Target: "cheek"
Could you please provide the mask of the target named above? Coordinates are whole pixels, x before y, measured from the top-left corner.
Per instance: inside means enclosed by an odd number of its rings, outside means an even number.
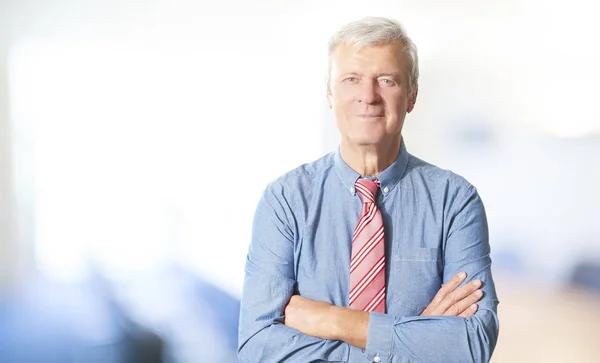
[[[335,102],[342,103],[351,103],[356,99],[357,95],[357,91],[355,88],[348,86],[340,86],[333,90],[333,96],[332,96]]]
[[[349,113],[346,108],[342,107],[338,104],[336,104],[333,109],[334,113],[335,121],[339,128],[345,129],[347,126],[349,119]]]
[[[401,113],[406,112],[408,104],[407,105],[407,100],[404,98],[392,97],[388,97],[390,98],[385,99],[385,103],[387,111],[396,115]]]
[[[343,97],[337,96],[333,98],[332,103],[332,108],[335,112],[336,114],[340,115],[349,114],[354,106],[353,98],[349,97]]]

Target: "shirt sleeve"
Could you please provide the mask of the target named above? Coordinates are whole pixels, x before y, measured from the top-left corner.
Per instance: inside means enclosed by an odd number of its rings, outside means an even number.
[[[290,206],[282,193],[281,186],[270,185],[263,194],[258,204],[253,221],[252,237],[246,261],[244,285],[241,302],[238,343],[238,357],[241,362],[260,362],[264,363],[275,362],[346,362],[354,356],[364,355],[361,350],[344,342],[320,339],[306,335],[295,329],[283,325],[284,309],[293,293],[295,286],[294,251],[294,239],[297,234],[297,225]]]
[[[449,215],[449,228],[444,247],[444,263],[443,282],[447,282],[455,275],[461,271],[467,272],[467,279],[463,284],[475,279],[480,279],[483,283],[481,290],[485,293],[478,303],[478,311],[470,318],[437,316],[417,317],[402,317],[370,312],[366,355],[370,360],[384,362],[461,362],[489,362],[497,341],[499,329],[497,310],[498,301],[494,283],[492,278],[490,252],[487,221],[484,206],[474,186],[469,186],[458,203],[454,203],[453,210]]]

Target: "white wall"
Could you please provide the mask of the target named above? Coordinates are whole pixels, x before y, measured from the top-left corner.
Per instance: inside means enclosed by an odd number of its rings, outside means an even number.
[[[10,133],[8,114],[8,78],[6,66],[6,57],[8,45],[8,29],[6,20],[8,11],[7,4],[0,3],[0,288],[4,288],[8,284],[12,283],[15,278],[17,266],[15,262],[16,252],[16,244],[14,241],[14,228],[13,217],[14,207],[12,181],[12,175]]]
[[[324,66],[318,57],[299,60],[296,51],[311,53],[314,45],[299,30],[303,24],[267,13],[250,16],[205,13],[202,5],[182,4],[181,8],[156,3],[151,6],[130,3],[131,8],[117,16],[115,3],[107,13],[77,6],[54,6],[47,10],[57,21],[47,21],[43,7],[17,9],[18,36],[13,39],[9,57],[13,123],[31,125],[28,144],[34,156],[33,167],[36,237],[35,261],[42,270],[55,278],[71,280],[85,276],[93,259],[115,278],[124,278],[178,261],[235,294],[240,291],[252,217],[259,196],[268,182],[289,169],[320,156],[323,139],[319,124]]]
[[[14,248],[12,241],[12,224],[11,220],[12,204],[12,189],[10,183],[11,176],[10,161],[10,147],[8,134],[9,130],[8,126],[7,97],[8,92],[7,87],[7,79],[5,63],[3,62],[4,44],[0,43],[0,286],[4,286],[12,277],[14,268],[13,264]]]
[[[572,141],[569,137],[600,131],[600,114],[593,101],[598,59],[593,37],[599,30],[582,0],[568,3],[532,0],[495,2],[464,1],[384,1],[278,2],[106,1],[102,3],[68,0],[49,2],[10,1],[10,69],[11,120],[16,126],[20,159],[33,152],[31,188],[20,182],[20,200],[35,199],[36,214],[28,232],[37,227],[35,260],[45,271],[65,279],[83,275],[89,266],[88,256],[100,262],[117,276],[152,268],[176,259],[235,293],[239,292],[254,205],[266,183],[285,171],[337,147],[337,132],[325,103],[323,85],[327,37],[341,23],[366,15],[385,15],[401,19],[420,49],[422,78],[417,109],[407,119],[405,134],[410,152],[463,174],[477,185],[486,203],[496,249],[513,247],[531,260],[532,269],[559,278],[576,255],[597,253],[598,231],[595,222],[600,195],[591,187],[599,177],[592,165],[578,160],[597,153],[597,141]],[[554,190],[577,189],[573,197],[552,198]],[[558,213],[545,216],[556,199]],[[24,165],[18,175],[31,175]],[[480,142],[464,142],[474,135]]]

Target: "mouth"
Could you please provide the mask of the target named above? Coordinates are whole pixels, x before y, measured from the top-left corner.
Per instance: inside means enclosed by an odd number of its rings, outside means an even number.
[[[374,119],[386,117],[385,116],[384,114],[360,114],[356,116],[360,117],[358,118],[369,119]]]

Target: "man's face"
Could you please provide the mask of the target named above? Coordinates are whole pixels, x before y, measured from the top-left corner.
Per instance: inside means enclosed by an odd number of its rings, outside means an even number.
[[[333,109],[338,127],[344,141],[359,146],[375,145],[400,136],[406,113],[412,111],[416,97],[416,89],[412,94],[408,94],[408,71],[406,58],[399,44],[366,47],[359,49],[349,44],[342,44],[335,50],[331,60],[331,74],[330,93],[328,97],[329,106]]]

